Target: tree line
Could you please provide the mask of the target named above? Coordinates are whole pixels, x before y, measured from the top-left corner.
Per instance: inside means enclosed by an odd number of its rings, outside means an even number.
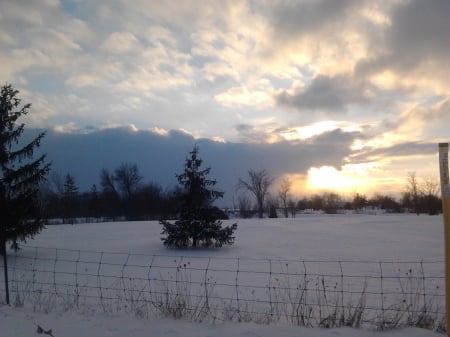
[[[142,177],[136,164],[122,163],[113,171],[103,168],[99,173],[99,181],[98,185],[94,183],[89,191],[80,191],[75,178],[70,172],[62,176],[54,171],[47,181],[41,184],[40,191],[40,200],[43,214],[47,219],[60,218],[65,223],[74,223],[77,218],[89,218],[89,221],[108,220],[114,221],[119,219],[132,220],[149,220],[165,218],[171,218],[177,211],[177,204],[175,198],[176,188],[169,190],[154,182],[142,183]]]
[[[370,198],[363,194],[355,193],[351,198],[347,198],[335,192],[328,192],[295,199],[291,194],[292,181],[286,178],[282,179],[275,194],[270,194],[268,190],[274,179],[268,175],[266,171],[261,171],[248,171],[248,181],[240,179],[238,186],[253,195],[253,200],[246,194],[240,195],[234,208],[238,209],[241,217],[252,217],[257,215],[261,218],[264,213],[269,217],[293,217],[300,212],[322,211],[329,214],[334,214],[347,211],[362,212],[373,212],[379,210],[389,213],[410,213],[436,215],[442,212],[442,203],[439,194],[439,185],[434,179],[418,179],[415,172],[409,172],[406,181],[405,187],[399,199],[390,195],[376,194]]]
[[[176,197],[179,192],[179,187],[165,188],[155,182],[144,183],[137,164],[123,162],[113,171],[103,168],[99,173],[99,183],[92,185],[90,191],[80,192],[74,176],[67,172],[63,177],[54,172],[40,187],[40,200],[44,216],[49,219],[57,218],[66,223],[74,223],[76,219],[84,218],[90,221],[145,220],[174,219],[179,212],[179,204]],[[379,210],[389,213],[439,214],[443,211],[437,182],[431,179],[419,180],[414,171],[408,174],[404,190],[399,199],[389,195],[377,194],[371,197],[358,193],[349,198],[334,192],[327,192],[296,198],[291,193],[292,181],[286,178],[281,180],[273,193],[268,192],[276,180],[265,170],[248,170],[246,178],[238,178],[235,198],[230,208],[222,212],[222,218],[227,218],[227,213],[233,212],[235,216],[243,218],[258,217],[295,217],[298,213],[320,211],[330,214],[334,214],[347,211],[368,212]]]

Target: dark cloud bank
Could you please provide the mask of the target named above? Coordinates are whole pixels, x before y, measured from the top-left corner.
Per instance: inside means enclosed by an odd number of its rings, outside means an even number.
[[[352,162],[364,162],[374,157],[406,156],[431,153],[436,144],[427,142],[406,143],[380,149],[369,149],[359,152],[352,152],[350,148],[354,139],[362,137],[359,132],[344,132],[339,129],[327,132],[303,141],[270,143],[244,143],[216,142],[209,139],[197,139],[184,132],[172,130],[164,136],[150,131],[135,131],[125,127],[99,130],[92,130],[82,133],[64,133],[48,130],[38,151],[47,153],[47,158],[52,164],[52,171],[62,176],[68,173],[73,175],[81,191],[89,191],[93,184],[99,185],[99,175],[102,168],[113,170],[123,162],[137,164],[144,183],[155,182],[166,188],[174,187],[177,183],[175,175],[182,172],[184,161],[195,144],[199,146],[200,154],[204,165],[212,168],[210,177],[218,181],[217,188],[226,192],[221,206],[232,206],[238,178],[246,178],[249,169],[258,170],[265,169],[273,178],[278,178],[284,174],[306,174],[309,168],[325,165],[339,168],[351,158]],[[42,130],[29,129],[24,136],[25,142]],[[274,188],[278,186],[279,181],[275,181]]]
[[[81,190],[88,191],[94,183],[99,185],[99,173],[102,168],[113,170],[123,162],[136,163],[145,182],[156,182],[165,187],[171,187],[177,184],[175,175],[182,172],[185,158],[196,143],[199,147],[203,164],[212,168],[210,177],[218,180],[218,188],[226,192],[224,201],[231,203],[238,177],[246,177],[248,169],[260,170],[265,169],[275,178],[287,173],[306,173],[311,166],[327,165],[341,167],[344,159],[350,152],[349,148],[355,135],[336,130],[322,134],[303,142],[280,142],[272,144],[228,143],[217,142],[207,139],[195,139],[191,135],[178,131],[170,131],[166,136],[147,131],[135,131],[125,128],[115,128],[82,133],[64,133],[48,130],[39,151],[47,153],[48,160],[52,162],[52,170],[62,176],[68,173],[72,174]],[[38,130],[28,130],[27,135],[37,134]]]

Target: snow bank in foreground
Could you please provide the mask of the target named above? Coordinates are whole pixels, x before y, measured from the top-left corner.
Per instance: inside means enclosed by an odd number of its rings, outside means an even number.
[[[47,335],[37,333],[37,324],[45,330],[52,329],[53,337],[148,337],[153,336],[157,337],[166,336],[201,337],[249,337],[271,337],[275,336],[282,337],[392,337],[442,337],[442,334],[422,329],[410,328],[384,332],[378,332],[346,328],[332,329],[324,329],[287,326],[272,326],[242,323],[198,324],[179,320],[163,319],[147,320],[124,316],[114,317],[78,315],[72,312],[66,312],[62,314],[47,314],[33,312],[22,309],[0,306],[0,316],[1,336],[8,337],[22,337],[43,336]]]

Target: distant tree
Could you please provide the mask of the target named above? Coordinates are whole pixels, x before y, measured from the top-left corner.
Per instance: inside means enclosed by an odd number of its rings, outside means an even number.
[[[142,177],[139,173],[138,168],[136,164],[122,163],[115,171],[113,178],[114,181],[116,181],[125,199],[131,200],[134,195],[138,189],[141,181]]]
[[[122,163],[115,171],[113,178],[121,192],[122,199],[121,201],[125,215],[128,220],[135,219],[137,218],[137,212],[136,207],[135,200],[140,184],[142,177],[139,173],[138,168],[136,164]]]
[[[184,189],[177,185],[167,189],[163,193],[163,197],[164,201],[162,207],[162,211],[161,215],[158,219],[171,219],[169,220],[179,219],[179,215],[181,212],[181,207],[180,203],[179,196],[183,194]]]
[[[413,207],[413,204],[412,200],[411,195],[409,192],[405,191],[401,193],[401,204],[404,210],[405,211],[410,212]]]
[[[102,193],[101,195],[103,204],[104,214],[114,219],[121,214],[121,208],[119,195],[115,185],[114,179],[114,175],[110,173],[108,169],[103,168],[100,173],[100,182],[102,189]]]
[[[50,206],[47,212],[49,214],[53,217],[60,217],[64,212],[63,198],[64,190],[64,185],[63,180],[60,174],[54,170],[49,174],[49,178],[46,182],[51,192],[49,196],[51,200],[50,201]]]
[[[96,184],[93,184],[91,188],[90,192],[88,196],[88,215],[97,219],[97,222],[101,212],[100,207],[100,197],[97,188]]]
[[[222,228],[222,223],[219,219],[223,216],[219,210],[211,205],[218,198],[223,198],[223,192],[212,189],[216,184],[216,181],[207,179],[211,168],[201,169],[202,160],[198,156],[198,148],[196,145],[190,153],[190,158],[186,158],[184,172],[177,176],[178,181],[182,188],[181,192],[177,196],[180,206],[180,218],[174,223],[163,220],[159,222],[164,226],[161,234],[165,235],[162,239],[166,247],[184,248],[189,247],[220,247],[225,244],[233,244],[234,240],[233,234],[237,227],[236,224]]]
[[[423,184],[422,191],[423,189],[423,194],[433,196],[438,196],[439,192],[439,184],[435,179],[431,178],[426,178],[423,180]]]
[[[100,180],[102,188],[104,192],[117,194],[117,191],[114,182],[114,175],[111,174],[108,169],[103,168],[100,173]]]
[[[163,188],[159,185],[155,183],[148,183],[141,187],[137,193],[136,199],[135,204],[136,202],[137,212],[139,217],[147,219],[159,219],[162,214],[163,214],[164,204],[166,200],[163,192]]]
[[[367,200],[366,196],[358,193],[356,193],[353,199],[353,209],[356,211],[358,211],[362,209],[366,206],[367,206]]]
[[[64,192],[64,185],[63,180],[58,172],[54,171],[51,172],[53,173],[51,173],[48,181],[51,189],[56,195],[62,196]]]
[[[422,205],[423,209],[427,211],[429,215],[433,215],[437,214],[442,211],[442,204],[441,200],[439,196],[439,186],[438,182],[434,179],[430,178],[425,178],[423,184],[422,190],[423,200]]]
[[[38,197],[40,183],[44,180],[50,169],[50,164],[45,163],[46,154],[34,159],[34,152],[40,145],[45,133],[40,133],[28,143],[21,145],[19,141],[25,129],[25,124],[19,124],[18,119],[29,112],[31,104],[21,105],[21,100],[17,96],[19,92],[7,83],[1,88],[0,99],[0,254],[6,256],[6,243],[11,242],[16,249],[19,241],[23,241],[37,234],[43,229],[45,224],[40,213],[40,205]]]
[[[400,203],[396,201],[394,197],[386,195],[377,194],[369,200],[368,199],[367,204],[376,207],[385,211],[389,213],[397,213],[401,212],[401,207]]]
[[[303,197],[303,198],[298,200],[295,206],[296,210],[303,211],[309,208],[311,209],[313,208],[311,199],[306,198],[308,197]]]
[[[416,172],[408,172],[406,188],[402,195],[402,203],[404,208],[414,212],[418,215],[421,213],[427,213],[431,215],[439,213],[442,209],[441,201],[438,195],[439,185],[434,179],[429,178],[423,180],[423,184],[420,184],[416,176]]]
[[[254,215],[254,211],[252,209],[252,205],[250,200],[248,196],[244,194],[238,197],[238,202],[239,216],[242,218],[250,218]]]
[[[296,203],[293,199],[289,199],[288,202],[288,209],[290,213],[292,218],[295,218],[296,216],[297,211],[297,207]]]
[[[284,178],[281,182],[281,183],[278,189],[278,194],[286,219],[289,215],[289,211],[288,200],[289,193],[292,186],[292,182],[289,178]]]
[[[336,214],[340,208],[342,202],[342,198],[336,193],[329,192],[331,193],[325,193],[323,197],[324,203],[324,205],[323,210],[328,214]]]
[[[64,193],[63,191],[64,196],[69,197],[75,197],[78,193],[79,189],[76,184],[75,181],[74,177],[70,174],[66,174],[65,178],[64,179]]]
[[[416,176],[416,172],[408,172],[406,190],[407,193],[409,193],[414,211],[418,216],[420,214],[419,201],[420,193],[419,184]]]
[[[240,178],[238,180],[238,189],[244,189],[248,191],[254,195],[258,209],[258,214],[259,218],[263,218],[265,202],[265,199],[268,193],[268,190],[274,179],[267,174],[266,170],[255,171],[250,169],[248,172],[248,181]]]
[[[271,218],[278,218],[278,214],[277,210],[278,208],[278,204],[277,200],[269,195],[268,199],[267,197],[267,201],[268,217]]]
[[[310,202],[311,208],[314,210],[324,210],[326,206],[326,202],[322,196],[315,194],[317,195],[313,195]]]
[[[55,201],[55,195],[48,184],[49,183],[43,182],[42,182],[39,187],[39,193],[38,198],[40,201],[41,214],[42,218],[44,218],[48,220],[54,214],[54,208],[58,209],[58,203],[56,199]]]
[[[78,192],[79,188],[76,186],[74,178],[71,174],[66,174],[64,181],[63,201],[64,209],[64,222],[68,221],[70,224],[74,224],[74,219],[76,215],[77,211],[77,202]]]

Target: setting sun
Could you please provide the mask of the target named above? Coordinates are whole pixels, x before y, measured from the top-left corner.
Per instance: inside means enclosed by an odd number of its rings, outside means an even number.
[[[316,167],[311,167],[308,172],[308,184],[311,189],[320,190],[340,190],[344,191],[353,188],[357,185],[357,181],[346,175],[342,172],[333,167],[329,166],[322,166],[318,168]]]

